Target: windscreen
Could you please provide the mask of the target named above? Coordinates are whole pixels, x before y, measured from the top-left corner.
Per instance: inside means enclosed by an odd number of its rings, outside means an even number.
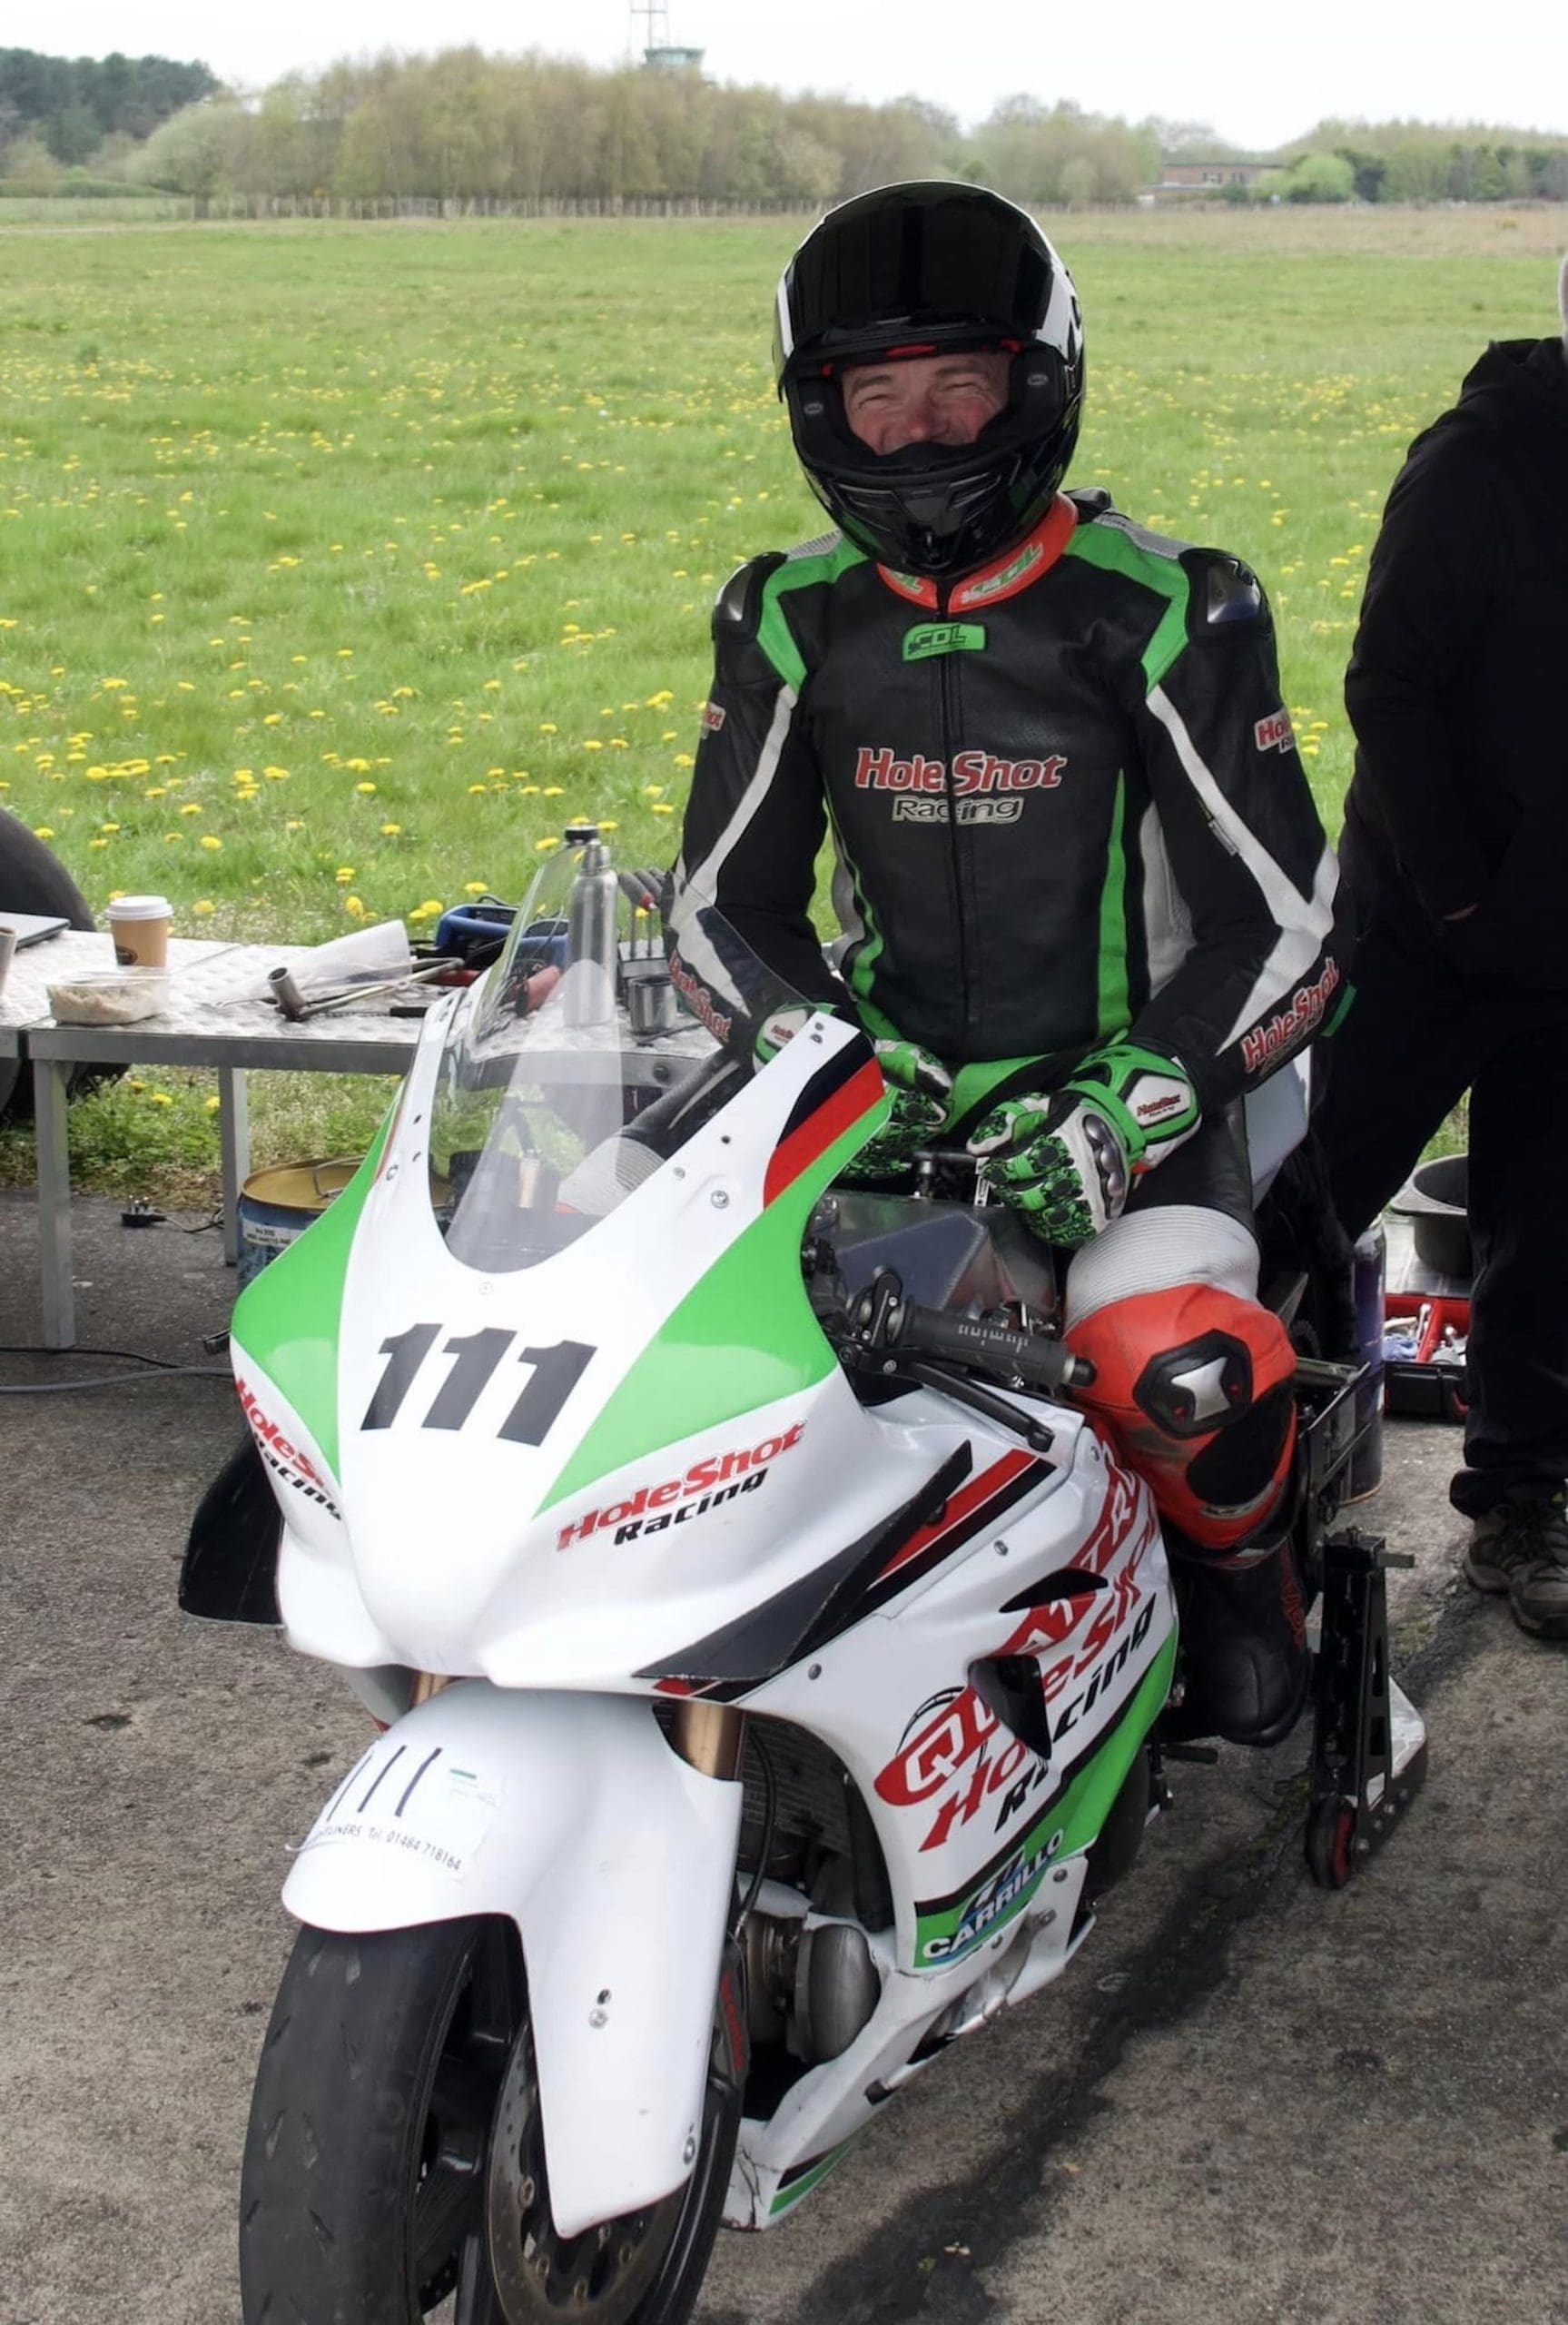
[[[668,993],[667,1008],[637,1014],[649,1029],[634,1032],[627,1004],[633,984],[656,987],[664,978],[663,951],[646,876],[617,874],[606,846],[597,838],[551,857],[519,909],[501,955],[458,1012],[441,1061],[429,1142],[429,1194],[450,1253],[487,1272],[514,1271],[534,1265],[576,1242],[656,1170],[670,1143],[656,1104],[678,1094],[715,1054],[715,1044]]]

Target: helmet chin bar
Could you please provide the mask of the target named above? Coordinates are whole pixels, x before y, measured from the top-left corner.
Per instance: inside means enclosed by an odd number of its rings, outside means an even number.
[[[1038,346],[1021,351],[1012,362],[1009,402],[970,445],[913,444],[878,455],[849,429],[837,377],[784,377],[784,391],[796,450],[812,489],[837,525],[869,554],[893,569],[940,580],[959,579],[1026,536],[1053,500],[1076,441],[1080,397],[1080,378],[1067,380]]]

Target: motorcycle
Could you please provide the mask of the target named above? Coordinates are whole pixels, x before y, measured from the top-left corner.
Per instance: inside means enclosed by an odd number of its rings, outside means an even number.
[[[622,934],[626,893],[601,837],[583,831],[544,868],[485,980],[432,1003],[408,1078],[357,1179],[244,1292],[233,1313],[232,1360],[250,1440],[197,1512],[181,1585],[188,1612],[282,1624],[292,1647],[340,1667],[378,1728],[297,1849],[282,1898],[301,1926],[261,2052],[241,2182],[243,2317],[402,2325],[453,2297],[459,2325],[676,2325],[690,2314],[718,2228],[766,2229],[792,2213],[892,2098],[952,2044],[1065,1973],[1169,1796],[1162,1717],[1182,1691],[1182,1647],[1166,1551],[1149,1490],[1072,1400],[1088,1369],[1064,1347],[1051,1258],[955,1155],[923,1155],[912,1191],[853,1184],[853,1159],[890,1111],[871,1049],[853,1025],[773,991],[776,1054],[754,1074],[724,1044],[735,1028],[685,980],[708,1024],[676,1007],[662,960]],[[1357,1367],[1306,1358],[1299,1376],[1295,1542],[1323,1609],[1307,1852],[1317,1879],[1340,1884],[1404,1812],[1425,1762],[1420,1719],[1388,1677],[1381,1545],[1335,1528],[1356,1442]]]

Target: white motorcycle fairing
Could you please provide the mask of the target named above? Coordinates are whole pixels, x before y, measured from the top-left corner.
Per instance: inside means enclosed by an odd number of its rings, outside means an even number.
[[[853,1029],[819,1018],[709,1125],[569,1248],[520,1273],[487,1273],[453,1257],[432,1211],[425,1146],[451,1004],[437,1004],[346,1251],[335,1345],[310,1352],[330,1385],[331,1408],[299,1394],[283,1291],[309,1258],[304,1237],[259,1277],[236,1314],[234,1359],[253,1429],[305,1451],[324,1501],[288,1492],[278,1596],[291,1646],[343,1666],[398,1664],[518,1687],[650,1691],[633,1676],[660,1655],[744,1616],[762,1596],[805,1578],[916,1493],[964,1432],[952,1425],[938,1454],[883,1430],[861,1407],[810,1312],[795,1255],[832,1143],[883,1100],[881,1079]],[[505,1349],[458,1425],[441,1416],[458,1351]],[[571,1381],[544,1422],[518,1428],[518,1393],[564,1358]],[[423,1343],[416,1388],[388,1390],[409,1350]],[[769,1303],[768,1333],[746,1340],[751,1299]],[[474,1527],[455,1517],[468,1507],[487,1513]]]
[[[554,2220],[564,2237],[654,2203],[686,2179],[700,2138],[715,2005],[737,1845],[743,1787],[700,1775],[669,1749],[647,1704],[625,1697],[501,1692],[480,1681],[451,1686],[379,1737],[323,1809],[299,1852],[282,1895],[287,1909],[311,1927],[366,1933],[489,1914],[512,1919],[520,1934],[528,1977]]]

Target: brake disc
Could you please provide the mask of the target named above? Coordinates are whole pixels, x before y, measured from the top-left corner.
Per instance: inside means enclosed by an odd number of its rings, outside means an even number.
[[[526,2023],[518,2033],[498,2095],[492,2128],[487,2192],[487,2223],[491,2271],[507,2325],[541,2325],[546,2319],[592,2320],[594,2325],[631,2325],[654,2282],[676,2232],[690,2183],[647,2209],[590,2227],[576,2237],[564,2238],[556,2231],[550,2207],[531,2027]]]

